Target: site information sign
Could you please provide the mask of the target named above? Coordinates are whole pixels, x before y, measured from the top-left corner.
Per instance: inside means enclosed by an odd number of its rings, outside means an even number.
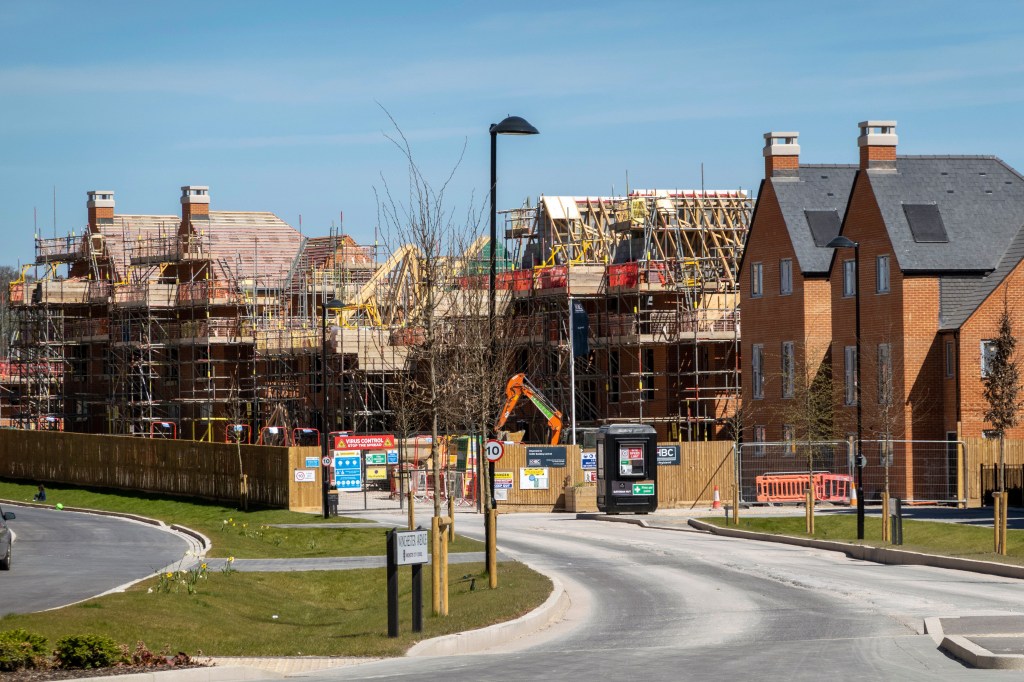
[[[521,490],[538,489],[543,489],[545,490],[549,488],[549,468],[520,468],[520,479],[519,486]]]
[[[514,477],[513,476],[513,472],[509,471],[496,471],[494,478],[494,486],[495,490],[508,490],[513,488]]]
[[[393,535],[395,544],[395,554],[397,565],[425,564],[429,562],[428,547],[428,531],[424,530],[400,531],[395,530]]]
[[[596,469],[597,467],[597,459],[596,452],[581,452],[581,468],[585,470]]]
[[[334,462],[335,476],[335,485],[339,491],[362,491],[362,459],[359,452],[345,451],[335,452]]]
[[[657,446],[657,465],[680,465],[680,447],[677,445],[670,445],[668,446]]]
[[[528,446],[526,449],[526,459],[528,467],[541,467],[564,468],[567,461],[566,446],[548,446],[544,447]]]
[[[373,435],[337,435],[335,438],[335,449],[382,450],[396,447],[396,440],[394,434],[375,434]]]

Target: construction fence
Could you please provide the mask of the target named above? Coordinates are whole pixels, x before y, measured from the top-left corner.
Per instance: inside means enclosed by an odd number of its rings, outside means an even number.
[[[741,503],[799,503],[804,501],[807,487],[813,487],[816,501],[844,505],[850,504],[857,475],[854,442],[852,441],[750,443],[741,445],[737,471]],[[880,501],[885,490],[908,503],[967,504],[968,448],[963,441],[868,440],[862,442],[863,465],[861,473],[865,501]]]

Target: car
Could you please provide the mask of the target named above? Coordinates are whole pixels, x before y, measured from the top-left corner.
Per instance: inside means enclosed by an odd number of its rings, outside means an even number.
[[[5,522],[16,518],[14,512],[4,512],[0,508],[0,570],[11,570],[13,536],[12,532]]]

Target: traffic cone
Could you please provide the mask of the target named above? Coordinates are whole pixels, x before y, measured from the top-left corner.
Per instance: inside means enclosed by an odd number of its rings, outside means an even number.
[[[719,490],[719,486],[715,484],[713,494],[713,502],[712,509],[720,509],[721,507],[720,495]]]
[[[857,489],[855,485],[850,485],[850,493],[849,502],[850,506],[857,506]]]

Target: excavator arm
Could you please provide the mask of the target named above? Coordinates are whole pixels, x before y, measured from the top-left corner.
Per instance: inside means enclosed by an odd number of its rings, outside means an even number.
[[[537,387],[531,384],[524,374],[513,375],[506,387],[506,401],[495,424],[495,431],[500,431],[505,424],[521,397],[526,396],[545,417],[551,432],[550,445],[558,444],[563,424],[561,412],[555,408]]]

